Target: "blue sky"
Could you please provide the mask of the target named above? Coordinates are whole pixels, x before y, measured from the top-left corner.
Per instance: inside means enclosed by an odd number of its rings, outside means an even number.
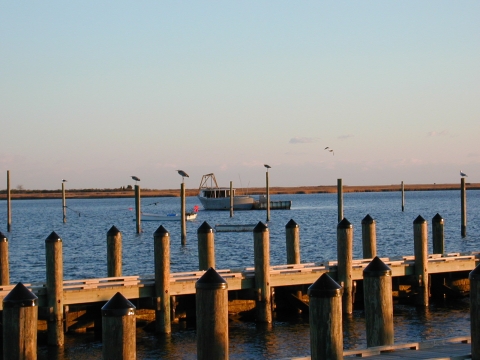
[[[182,169],[189,173],[187,188],[197,187],[203,174],[214,172],[221,186],[233,181],[235,187],[264,186],[265,178],[264,162],[271,165],[270,186],[334,185],[339,177],[345,185],[366,185],[406,183],[458,183],[460,169],[467,173],[469,182],[480,182],[480,2],[476,1],[296,1],[150,1],[4,2],[0,3],[0,174],[0,188],[6,188],[6,171],[10,169],[12,188],[20,185],[27,189],[60,189],[62,177],[69,181],[68,188],[111,188],[133,184],[130,175],[140,176],[142,188],[178,188],[182,178],[174,170]],[[323,150],[328,145],[334,153]]]

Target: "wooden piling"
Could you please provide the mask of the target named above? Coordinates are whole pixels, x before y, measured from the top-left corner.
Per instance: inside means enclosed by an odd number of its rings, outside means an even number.
[[[461,236],[466,238],[467,221],[466,200],[467,202],[466,195],[466,187],[465,178],[462,177],[461,180]]]
[[[141,223],[141,194],[140,187],[139,185],[135,185],[135,204],[136,224],[136,233],[138,234],[142,232]]]
[[[65,223],[67,222],[66,211],[66,199],[65,188],[65,184],[66,183],[62,182],[62,205],[63,219],[63,223]]]
[[[415,300],[416,305],[423,306],[429,306],[429,285],[428,262],[428,236],[427,221],[419,215],[414,221],[414,244],[415,266],[415,273],[417,285],[416,287],[417,293]]]
[[[202,360],[227,360],[229,356],[228,321],[228,284],[213,268],[209,268],[201,278],[195,283],[196,293],[196,312],[197,334],[197,359]]]
[[[343,341],[342,318],[342,298],[343,288],[337,283],[325,272],[319,279],[308,288],[309,302],[310,343],[311,355],[311,360],[338,359],[343,359]]]
[[[168,232],[162,225],[154,232],[154,246],[155,280],[155,288],[156,304],[155,319],[156,332],[167,334],[171,333],[170,292],[170,237]]]
[[[404,211],[405,207],[405,194],[404,183],[402,180],[401,185],[401,200],[402,212]]]
[[[54,232],[52,232],[45,241],[46,261],[46,277],[47,299],[47,303],[50,313],[49,317],[47,321],[48,345],[58,346],[60,347],[64,345],[63,318],[63,264],[62,253],[63,243],[61,238]]]
[[[234,200],[233,187],[233,183],[234,182],[230,181],[230,217],[232,218],[234,214]]]
[[[480,360],[480,265],[477,265],[475,269],[469,274],[470,288],[470,313],[471,335],[471,350],[472,360]]]
[[[362,219],[361,225],[362,223],[362,240],[363,258],[366,259],[374,258],[376,255],[376,223],[374,219],[368,214]]]
[[[341,222],[344,217],[343,212],[343,180],[341,179],[337,179],[337,196],[338,216],[338,222]]]
[[[6,236],[2,233],[0,231],[0,285],[8,285],[10,284],[9,277],[9,257],[8,240]]]
[[[214,234],[213,229],[205,220],[197,230],[198,246],[199,270],[207,270],[210,268],[215,268],[215,257]]]
[[[268,169],[267,167],[266,176],[266,189],[267,213],[266,220],[267,222],[270,221],[270,200],[269,183],[269,174]]]
[[[390,345],[394,344],[393,306],[392,293],[392,270],[376,256],[363,271],[363,285],[367,342],[367,347]]]
[[[186,225],[186,213],[185,192],[185,185],[183,181],[181,184],[181,245],[186,245],[187,238]]]
[[[286,244],[287,264],[300,264],[300,239],[299,232],[300,234],[299,225],[292,219],[285,225],[286,233]]]
[[[270,323],[272,322],[272,308],[271,299],[270,276],[269,232],[269,230],[267,226],[260,221],[253,230],[254,240],[254,256],[255,278],[255,291],[257,295],[256,300],[256,312],[257,316],[256,320],[259,322]]]
[[[114,226],[112,226],[107,233],[107,277],[118,277],[122,276],[122,235],[120,231]]]
[[[444,220],[441,215],[437,213],[432,219],[432,236],[433,250],[433,254],[443,254],[445,253],[444,244]]]
[[[135,306],[129,301],[118,291],[101,309],[102,315],[102,350],[103,360],[132,360],[136,359],[136,325]]]
[[[18,283],[3,300],[3,360],[37,360],[37,330],[38,316],[37,297],[21,283]]]
[[[343,312],[350,315],[353,311],[353,286],[352,275],[353,253],[353,225],[345,218],[337,225],[337,254],[338,268],[337,266],[338,281],[343,288]]]
[[[12,217],[11,214],[11,199],[10,176],[10,172],[11,171],[7,170],[7,232],[11,232]]]

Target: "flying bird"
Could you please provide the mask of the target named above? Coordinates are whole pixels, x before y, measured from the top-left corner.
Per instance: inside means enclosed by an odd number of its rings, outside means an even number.
[[[323,149],[326,150],[330,148],[328,146]]]
[[[136,182],[141,181],[139,180],[141,179],[136,176],[131,176],[132,179]]]
[[[182,182],[184,182],[184,178],[186,177],[190,177],[189,176],[185,171],[181,170],[175,170],[179,173],[178,174],[182,176]]]
[[[334,154],[334,150],[333,149],[329,149],[331,150],[327,150],[332,153],[333,156]]]
[[[467,177],[469,176],[465,173],[461,171],[463,170],[460,170],[460,173],[461,177]]]

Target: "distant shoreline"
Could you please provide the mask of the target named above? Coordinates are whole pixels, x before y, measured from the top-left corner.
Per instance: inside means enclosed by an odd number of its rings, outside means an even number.
[[[116,189],[66,189],[66,198],[84,199],[101,198],[125,198],[134,197],[134,190]],[[337,185],[327,185],[325,186],[274,187],[270,187],[270,195],[276,195],[301,194],[327,193],[337,193]],[[11,200],[52,199],[57,199],[62,197],[62,190],[15,190],[11,189]],[[344,193],[357,192],[384,192],[401,191],[401,184],[389,185],[357,186],[342,185]],[[460,190],[460,183],[455,184],[404,184],[405,191],[428,191],[451,190]],[[180,197],[180,189],[167,189],[163,190],[147,189],[141,189],[141,197]],[[236,189],[237,194],[261,195],[266,193],[264,187],[256,187],[243,191]],[[466,190],[480,190],[480,183],[466,183]],[[186,196],[196,196],[198,193],[198,189],[186,189]],[[0,191],[0,200],[6,200],[6,190]]]

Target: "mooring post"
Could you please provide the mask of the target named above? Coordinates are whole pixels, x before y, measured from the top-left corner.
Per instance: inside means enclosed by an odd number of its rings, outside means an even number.
[[[186,245],[187,238],[186,221],[185,217],[186,215],[185,191],[185,184],[183,181],[181,184],[181,245]]]
[[[3,360],[37,360],[37,329],[38,317],[37,296],[29,291],[20,281],[3,300]]]
[[[392,293],[392,271],[377,255],[363,271],[364,300],[367,340],[367,347],[390,345],[394,344],[393,306]]]
[[[461,180],[461,236],[466,238],[467,221],[466,200],[467,202],[466,195],[466,185],[465,178],[462,177]]]
[[[405,196],[404,183],[402,180],[401,185],[401,198],[402,208],[402,212],[404,211],[405,207]]]
[[[197,333],[197,359],[202,360],[215,360],[228,359],[229,355],[228,324],[228,284],[213,268],[209,268],[195,284],[196,292],[196,311]]]
[[[269,182],[269,174],[268,170],[269,168],[267,166],[266,177],[266,194],[267,208],[266,206],[267,212],[266,222],[270,221],[270,201]]]
[[[215,257],[214,234],[213,229],[205,220],[197,230],[198,246],[199,266],[199,270],[207,270],[210,268],[215,268]]]
[[[299,225],[292,219],[285,225],[286,233],[286,244],[287,264],[300,264],[300,238],[299,234],[300,232]]]
[[[260,221],[255,227],[253,231],[254,239],[254,256],[255,278],[255,290],[257,294],[256,301],[257,322],[272,323],[272,317],[271,291],[270,282],[270,265],[269,242],[269,230],[267,226]]]
[[[374,219],[368,214],[362,219],[361,225],[362,223],[362,240],[363,258],[366,259],[374,258],[376,255],[376,223]]]
[[[11,171],[7,170],[7,232],[11,232],[11,225],[12,221],[11,210],[11,200],[10,181],[10,172]]]
[[[102,315],[102,348],[103,360],[125,360],[136,359],[136,325],[135,306],[118,291],[101,309]]]
[[[9,257],[8,240],[6,236],[2,233],[0,231],[0,285],[8,285],[10,284],[9,277]]]
[[[414,244],[415,266],[415,274],[417,282],[417,289],[416,304],[420,306],[429,306],[429,285],[428,262],[428,236],[427,221],[419,215],[414,221]]]
[[[62,182],[62,205],[63,219],[63,223],[65,223],[67,222],[66,211],[66,201],[65,186],[65,182]]]
[[[338,222],[341,222],[344,217],[343,214],[343,180],[341,179],[337,179],[337,196],[338,216]]]
[[[480,265],[477,265],[475,269],[469,273],[470,289],[470,312],[471,334],[471,354],[473,360],[480,360]]]
[[[443,254],[445,253],[444,246],[444,220],[441,215],[437,213],[432,219],[432,236],[433,250],[433,254]]]
[[[170,299],[170,237],[168,232],[162,225],[154,232],[154,249],[155,283],[156,308],[155,315],[155,324],[157,333],[163,333],[167,334],[171,333]]]
[[[139,185],[135,185],[135,204],[136,224],[136,233],[139,234],[142,232],[141,225],[141,194],[140,187]]]
[[[112,226],[107,233],[107,277],[118,277],[122,276],[122,235],[120,231],[114,226]]]
[[[338,260],[337,273],[338,281],[343,288],[343,312],[350,315],[353,311],[353,286],[352,275],[353,253],[353,225],[345,218],[337,225],[337,262]]]
[[[233,187],[233,183],[234,182],[230,181],[230,217],[232,218],[234,214],[234,200]]]
[[[311,355],[311,360],[338,359],[343,359],[343,341],[342,318],[342,298],[343,288],[337,283],[325,272],[319,279],[308,288],[309,302],[310,343]]]
[[[52,232],[45,241],[46,261],[46,276],[47,298],[47,303],[50,313],[47,323],[47,327],[48,345],[52,345],[60,347],[64,345],[63,306],[63,260],[62,255],[63,243],[61,238],[54,232]]]

